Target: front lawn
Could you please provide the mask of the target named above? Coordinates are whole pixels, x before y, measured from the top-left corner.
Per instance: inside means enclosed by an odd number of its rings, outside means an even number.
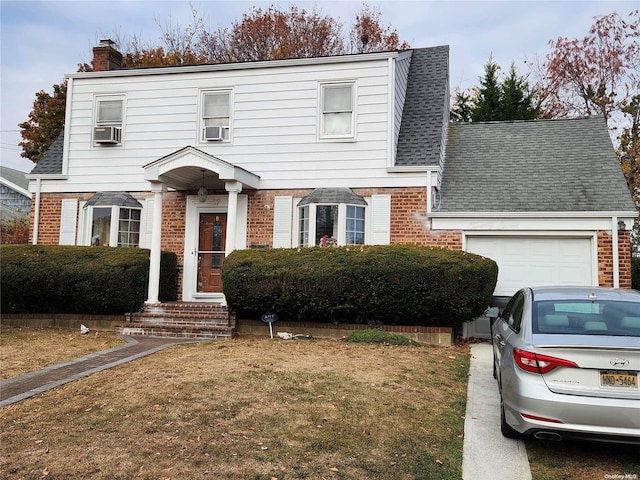
[[[385,346],[347,343],[336,340],[291,341],[249,338],[230,341],[176,346],[153,355],[85,378],[0,410],[0,477],[10,479],[208,479],[399,479],[461,479],[463,429],[469,356],[467,347]]]

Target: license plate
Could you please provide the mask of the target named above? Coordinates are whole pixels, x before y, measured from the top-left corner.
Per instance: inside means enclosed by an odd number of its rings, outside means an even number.
[[[606,370],[604,371],[600,371],[600,381],[601,387],[609,388],[638,389],[638,372],[616,371]]]

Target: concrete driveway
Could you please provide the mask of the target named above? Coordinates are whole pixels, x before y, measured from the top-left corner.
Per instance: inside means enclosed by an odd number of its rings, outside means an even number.
[[[532,478],[524,441],[504,438],[500,430],[500,403],[498,387],[492,373],[492,346],[487,343],[471,345],[471,360],[464,434],[463,467],[463,480],[528,480]]]

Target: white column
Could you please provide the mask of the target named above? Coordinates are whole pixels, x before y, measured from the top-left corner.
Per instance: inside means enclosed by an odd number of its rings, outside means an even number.
[[[159,303],[160,264],[161,258],[162,215],[163,193],[166,192],[166,185],[162,183],[151,183],[151,190],[154,194],[153,209],[152,236],[151,242],[150,263],[148,290],[148,297],[145,303],[150,305]]]
[[[242,190],[242,184],[237,181],[227,181],[225,184],[225,188],[229,195],[228,202],[227,221],[226,242],[225,255],[229,255],[235,249],[236,237],[238,195]]]

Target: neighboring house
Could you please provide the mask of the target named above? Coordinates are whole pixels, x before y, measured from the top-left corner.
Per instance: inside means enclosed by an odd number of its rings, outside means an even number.
[[[449,124],[448,46],[393,52],[234,64],[187,66],[126,70],[118,68],[121,56],[106,40],[94,49],[94,72],[69,74],[65,130],[30,174],[30,190],[36,197],[32,217],[33,243],[150,247],[151,259],[148,305],[158,304],[159,249],[176,251],[181,269],[179,298],[183,301],[224,302],[220,278],[221,262],[232,250],[263,247],[284,248],[316,245],[328,239],[340,245],[415,243],[476,252],[497,259],[500,271],[496,295],[510,295],[522,285],[548,283],[630,287],[630,230],[636,213],[614,153],[605,122],[602,118],[467,124]]]
[[[21,171],[6,167],[0,165],[0,218],[3,222],[23,218],[28,218],[31,207],[31,194],[28,189],[29,181],[26,177],[26,173]]]

